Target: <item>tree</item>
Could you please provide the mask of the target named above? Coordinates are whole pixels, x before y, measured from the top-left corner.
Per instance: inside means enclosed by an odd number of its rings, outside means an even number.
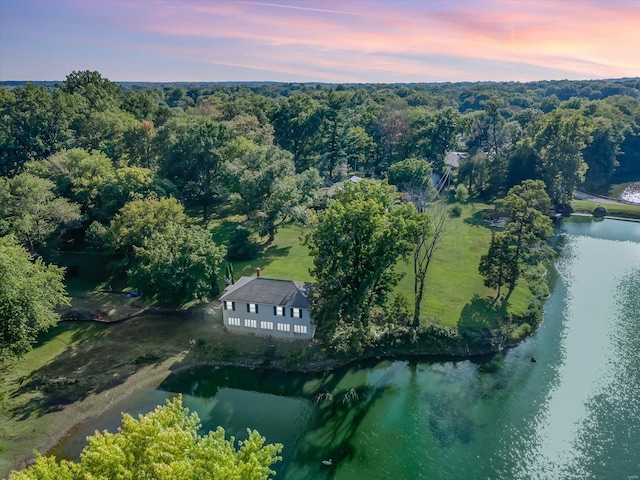
[[[426,279],[429,267],[436,252],[442,245],[445,238],[453,232],[453,225],[452,218],[449,214],[446,203],[441,201],[432,204],[427,207],[427,213],[420,213],[415,229],[413,259],[414,271],[414,306],[413,327],[417,329],[420,324],[421,306],[426,284]]]
[[[497,203],[498,209],[509,217],[509,221],[506,226],[504,232],[493,240],[487,256],[482,258],[485,263],[495,260],[507,263],[508,267],[505,271],[499,267],[487,265],[482,267],[489,283],[498,288],[503,284],[495,279],[506,280],[509,287],[509,293],[507,299],[513,291],[517,281],[524,268],[528,265],[538,262],[546,251],[542,244],[553,234],[552,222],[548,214],[551,208],[551,201],[545,190],[545,184],[539,180],[527,180],[511,189],[503,200]]]
[[[321,181],[316,169],[309,169],[296,175],[291,154],[275,146],[268,147],[236,148],[240,156],[226,163],[227,181],[228,188],[232,193],[231,200],[239,207],[240,211],[259,224],[262,235],[269,235],[269,241],[273,241],[278,226],[289,219],[300,220]]]
[[[235,438],[226,439],[224,430],[220,427],[203,435],[198,434],[202,427],[199,416],[182,405],[182,397],[178,396],[151,412],[136,419],[127,414],[123,414],[122,425],[116,433],[98,432],[88,438],[88,443],[81,453],[79,463],[66,460],[56,462],[55,457],[38,456],[34,465],[21,472],[12,472],[9,480],[81,480],[86,479],[101,480],[124,479],[245,480],[265,480],[276,474],[270,467],[281,459],[282,444],[265,444],[265,439],[256,430],[247,430],[248,438],[239,442],[237,450]]]
[[[44,158],[63,148],[71,141],[72,135],[70,127],[72,120],[76,114],[76,103],[71,95],[55,90],[50,95],[45,88],[28,84],[24,87],[18,87],[9,92],[3,91],[0,95],[0,160],[0,175],[14,176],[21,172],[24,163],[33,158]]]
[[[0,310],[0,361],[13,357],[18,357],[29,351],[37,339],[37,335],[55,325],[60,317],[56,310],[59,305],[69,304],[63,283],[64,269],[53,265],[47,265],[40,259],[35,259],[21,246],[13,236],[0,237]]]
[[[541,178],[545,182],[548,195],[554,205],[565,205],[569,203],[577,186],[582,183],[587,167],[583,160],[582,151],[590,137],[591,127],[583,115],[579,113],[568,113],[562,109],[557,109],[543,117],[534,139],[534,145],[539,153]]]
[[[205,117],[196,115],[188,115],[174,119],[158,130],[156,137],[156,144],[160,153],[161,163],[160,174],[172,182],[182,194],[185,203],[198,206],[202,209],[203,219],[207,222],[213,201],[220,193],[222,153],[228,140],[226,128],[223,124],[212,121]]]
[[[182,205],[174,198],[157,199],[153,198],[134,200],[126,204],[114,218],[111,222],[104,235],[106,244],[114,250],[132,254],[134,247],[142,247],[145,239],[151,237],[154,232],[161,232],[167,229],[171,224],[186,224],[187,218]]]
[[[433,188],[433,183],[431,178],[432,170],[428,162],[424,160],[413,157],[397,162],[390,166],[389,171],[389,183],[398,186],[399,190],[404,190],[406,187]]]
[[[372,308],[386,304],[389,293],[400,277],[393,269],[399,258],[405,258],[412,250],[411,240],[415,223],[415,210],[413,206],[399,203],[394,188],[384,183],[364,180],[358,183],[346,182],[343,190],[337,192],[334,200],[327,209],[319,214],[317,224],[311,233],[308,242],[315,263],[310,273],[317,279],[312,306],[313,317],[317,326],[319,335],[335,347],[357,351],[363,348],[370,333],[369,321]]]
[[[437,172],[441,172],[444,166],[444,160],[447,153],[457,148],[458,144],[457,135],[463,131],[466,127],[466,119],[450,107],[445,108],[426,115],[415,128],[416,132],[415,134],[418,139],[416,147],[419,156],[427,159],[432,163],[433,169]]]
[[[519,275],[519,268],[516,250],[511,237],[508,232],[501,232],[497,234],[492,233],[491,242],[487,254],[481,256],[478,272],[485,278],[484,285],[488,287],[497,289],[496,300],[500,297],[502,285],[514,285]]]
[[[584,160],[588,167],[585,176],[585,187],[590,191],[607,191],[611,181],[615,168],[618,164],[617,157],[620,151],[620,145],[624,137],[622,129],[620,126],[614,124],[610,119],[603,117],[596,117],[592,119],[594,127],[591,140],[583,151]]]
[[[227,250],[214,244],[209,231],[199,226],[186,226],[178,224],[169,224],[162,230],[157,230],[144,240],[141,247],[134,247],[135,255],[135,262],[129,273],[129,283],[135,286],[139,292],[164,304],[184,304],[194,300],[206,300],[212,293],[217,293],[217,277]]]
[[[296,93],[281,102],[278,109],[273,113],[272,122],[275,132],[275,138],[278,145],[292,153],[296,172],[301,172],[313,166],[312,157],[319,140],[319,133],[318,129],[320,122],[319,105],[313,98],[306,94]]]
[[[0,183],[5,183],[4,187],[0,186],[0,190],[4,191],[5,201],[0,206],[0,234],[13,233],[21,243],[28,246],[31,252],[35,252],[46,247],[55,233],[61,234],[64,228],[80,220],[80,209],[78,205],[58,196],[53,192],[54,183],[49,180],[37,177],[28,173],[23,173],[9,180],[0,178]]]

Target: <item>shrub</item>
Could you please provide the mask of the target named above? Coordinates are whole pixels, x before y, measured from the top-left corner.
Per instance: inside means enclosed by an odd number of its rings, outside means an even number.
[[[602,218],[607,215],[607,210],[604,206],[598,205],[597,205],[592,212],[592,215],[597,218]]]
[[[458,184],[455,189],[455,190],[454,194],[456,199],[460,202],[464,203],[465,202],[469,199],[469,191],[467,187],[463,184]]]
[[[259,246],[252,242],[250,238],[251,233],[245,226],[238,225],[230,237],[228,251],[228,258],[232,260],[249,260],[254,259],[258,256],[259,250]]]
[[[461,206],[456,204],[451,208],[450,213],[452,217],[460,217],[462,213],[462,208]]]

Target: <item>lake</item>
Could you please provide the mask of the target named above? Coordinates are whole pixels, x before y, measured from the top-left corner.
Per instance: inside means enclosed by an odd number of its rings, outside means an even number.
[[[120,412],[144,413],[176,393],[183,393],[186,406],[197,411],[207,430],[221,424],[229,434],[243,439],[247,428],[255,428],[271,442],[284,443],[283,460],[276,467],[278,479],[301,479],[625,479],[640,477],[640,223],[606,220],[597,222],[587,218],[566,220],[561,227],[557,282],[546,304],[544,321],[536,333],[520,346],[495,356],[463,361],[377,361],[355,365],[326,374],[296,374],[237,368],[202,367],[170,376],[156,388],[138,392],[91,424],[82,426],[55,451],[64,456],[75,457],[84,444],[84,437],[95,429],[111,428],[119,423]],[[334,464],[326,467],[320,461],[331,458]]]

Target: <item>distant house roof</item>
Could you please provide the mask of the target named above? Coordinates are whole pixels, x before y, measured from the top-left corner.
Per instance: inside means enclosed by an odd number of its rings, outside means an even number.
[[[466,158],[466,153],[462,152],[448,152],[445,157],[445,164],[449,166],[454,170],[458,168],[460,162]]]
[[[221,301],[234,301],[248,303],[265,304],[301,308],[310,308],[310,293],[312,284],[306,282],[258,277],[242,277],[233,285],[229,285],[223,294],[220,298]]]
[[[345,182],[341,181],[334,184],[329,188],[328,193],[330,195],[334,195],[336,190],[338,189],[342,189]],[[356,183],[356,184],[365,179],[356,175],[354,175],[349,178],[345,181],[351,181],[352,183]]]

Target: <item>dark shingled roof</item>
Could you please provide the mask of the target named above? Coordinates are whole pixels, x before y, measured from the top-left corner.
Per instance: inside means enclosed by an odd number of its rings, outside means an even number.
[[[233,285],[229,285],[223,294],[220,298],[221,301],[230,301],[302,308],[309,308],[310,304],[310,299],[309,297],[312,284],[306,282],[276,279],[261,277],[242,277]]]

